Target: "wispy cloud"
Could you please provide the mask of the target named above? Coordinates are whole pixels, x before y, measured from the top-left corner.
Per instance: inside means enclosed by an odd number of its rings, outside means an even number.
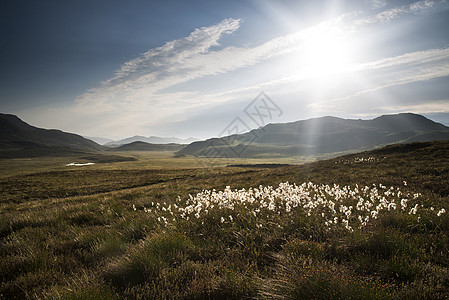
[[[444,113],[449,113],[449,99],[443,99],[445,100],[440,100],[426,101],[426,103],[415,104],[411,105],[396,105],[380,107],[379,108],[381,111],[393,113],[396,112],[408,112],[425,114]]]
[[[449,59],[449,48],[444,48],[440,49],[431,49],[423,51],[418,51],[404,54],[399,56],[388,58],[381,59],[377,61],[373,62],[362,64],[357,67],[361,70],[370,69],[375,69],[393,67],[398,65],[409,64],[425,64],[439,61]]]
[[[374,16],[370,17],[366,17],[355,22],[357,26],[358,25],[370,24],[380,22],[388,22],[399,17],[403,15],[412,14],[422,13],[430,10],[431,9],[447,2],[446,0],[434,0],[436,1],[428,0],[423,0],[425,1],[420,1],[407,5],[386,10],[379,13]]]
[[[162,46],[148,51],[136,58],[127,62],[116,72],[114,77],[103,83],[104,87],[124,82],[128,82],[152,74],[151,78],[160,78],[169,73],[179,72],[181,68],[176,68],[176,65],[182,64],[185,60],[208,52],[211,47],[219,45],[218,41],[224,34],[231,34],[240,28],[240,19],[225,19],[217,25],[196,29],[187,37],[169,42]]]
[[[194,79],[202,75],[203,71],[199,68],[191,65],[190,62],[200,56],[209,52],[211,47],[219,45],[218,41],[224,34],[231,34],[239,28],[241,19],[225,19],[217,25],[196,29],[188,36],[184,38],[171,41],[160,47],[149,50],[138,57],[125,63],[120,69],[116,71],[113,77],[101,83],[99,87],[92,89],[77,97],[76,101],[81,105],[97,105],[107,109],[113,109],[113,106],[121,103],[127,104],[131,101],[138,101],[146,97],[151,96],[161,90],[170,86]]]
[[[372,9],[378,9],[383,7],[386,6],[386,0],[366,0],[367,5]]]

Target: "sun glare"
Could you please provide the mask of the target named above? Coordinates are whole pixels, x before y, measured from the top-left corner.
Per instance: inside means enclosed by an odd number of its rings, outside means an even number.
[[[326,30],[320,30],[308,38],[304,43],[300,56],[301,64],[309,76],[313,78],[324,78],[329,76],[341,74],[350,71],[351,66],[354,62],[355,56],[355,43],[339,29],[328,29]]]

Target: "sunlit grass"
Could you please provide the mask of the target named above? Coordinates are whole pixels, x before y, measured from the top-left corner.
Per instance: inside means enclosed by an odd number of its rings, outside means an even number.
[[[366,153],[304,165],[271,169],[261,168],[231,168],[159,170],[144,167],[126,170],[92,170],[83,169],[10,177],[2,180],[0,214],[0,271],[1,280],[0,293],[6,299],[118,299],[122,298],[179,299],[303,298],[328,299],[442,299],[448,296],[449,270],[449,219],[446,212],[449,208],[446,185],[449,152],[442,144],[418,153]]]

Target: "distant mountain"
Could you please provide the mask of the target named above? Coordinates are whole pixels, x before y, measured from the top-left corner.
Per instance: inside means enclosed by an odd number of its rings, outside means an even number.
[[[92,137],[84,136],[84,138],[91,140],[101,145],[104,145],[110,142],[113,142],[113,139],[111,139],[100,137]]]
[[[180,150],[184,148],[185,146],[186,145],[174,144],[175,143],[169,144],[152,144],[144,142],[138,141],[122,145],[117,147],[108,149],[110,151],[171,151],[175,152]]]
[[[118,146],[135,142],[137,141],[144,142],[152,144],[189,144],[193,142],[199,140],[195,138],[181,139],[173,137],[160,137],[152,136],[148,137],[140,136],[134,136],[132,137],[127,138],[117,141],[112,141],[105,144],[105,145],[110,146]]]
[[[21,157],[29,157],[45,155],[54,155],[72,153],[90,153],[104,149],[104,147],[90,140],[86,139],[81,136],[74,134],[52,129],[50,130],[38,128],[30,125],[20,119],[14,115],[0,113],[0,158]]]
[[[138,141],[147,142],[145,141],[149,138],[142,136],[136,136],[138,135],[131,137],[116,141],[111,141],[106,143],[105,145],[108,146],[118,146],[132,143]]]
[[[261,128],[253,130],[247,133],[195,142],[182,149],[178,154],[211,157],[263,157],[323,154],[360,151],[367,150],[390,144],[420,141],[449,140],[449,128],[443,125],[430,120],[420,115],[408,113],[403,114],[386,115],[370,120],[356,120],[331,117],[324,117],[287,123],[275,124],[269,124]]]

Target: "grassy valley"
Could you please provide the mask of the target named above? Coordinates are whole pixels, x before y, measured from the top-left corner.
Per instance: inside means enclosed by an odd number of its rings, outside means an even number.
[[[296,165],[281,165],[295,160],[271,160],[279,165],[263,166],[262,160],[238,159],[221,161],[216,159],[215,167],[202,168],[197,157],[174,157],[166,152],[124,152],[134,161],[98,163],[90,166],[68,167],[62,158],[47,158],[44,165],[31,158],[27,161],[18,159],[0,179],[1,246],[0,250],[1,294],[3,298],[64,299],[114,299],[121,298],[144,299],[239,299],[243,298],[300,299],[444,299],[449,296],[449,220],[445,211],[449,211],[449,142],[427,142],[389,146],[381,149]],[[240,166],[226,167],[227,163]]]

